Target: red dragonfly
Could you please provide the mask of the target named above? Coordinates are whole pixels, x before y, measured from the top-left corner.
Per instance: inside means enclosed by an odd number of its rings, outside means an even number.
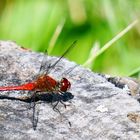
[[[47,92],[47,99],[51,102],[57,101],[57,104],[52,108],[54,109],[60,101],[66,108],[66,105],[62,102],[73,98],[74,97],[70,92],[66,92],[68,91],[69,88],[70,90],[71,85],[70,81],[66,78],[62,78],[60,81],[56,81],[55,79],[48,75],[49,70],[53,69],[64,56],[74,47],[77,41],[74,41],[72,44],[64,53],[54,64],[49,66],[48,70],[43,75],[37,76],[35,80],[31,82],[16,86],[12,86],[0,87],[0,91],[5,91],[18,90],[22,90],[35,91],[33,95],[32,94],[33,100],[31,99],[30,101],[32,101],[34,100],[33,113],[33,127],[35,131],[37,124],[35,124],[35,115],[34,117],[35,111],[35,103],[37,94],[35,93],[42,92]],[[25,101],[29,101],[29,98],[28,97],[26,98],[21,98],[18,100]],[[12,99],[15,97],[7,97],[7,99]],[[40,70],[40,72],[42,68],[44,67],[41,64]],[[39,97],[40,95],[38,96],[39,100],[41,97]],[[44,96],[43,97],[44,99]]]

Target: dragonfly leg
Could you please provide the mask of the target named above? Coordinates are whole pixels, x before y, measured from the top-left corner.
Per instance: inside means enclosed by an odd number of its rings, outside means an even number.
[[[63,115],[58,108],[55,107],[59,104],[57,103],[61,102],[64,106],[65,105],[62,101],[57,101],[57,102],[54,106],[51,102],[52,107],[53,105],[53,110],[57,112],[68,121],[69,126],[71,127],[72,124],[71,123],[66,116]],[[66,106],[67,106],[67,105],[66,104]]]
[[[61,115],[62,115],[59,109],[57,108],[56,108],[59,102],[58,100],[57,102],[54,106],[51,101],[51,105],[53,106],[53,110],[57,112]]]
[[[59,102],[64,105],[65,109],[67,106],[71,106],[66,104],[62,101]]]

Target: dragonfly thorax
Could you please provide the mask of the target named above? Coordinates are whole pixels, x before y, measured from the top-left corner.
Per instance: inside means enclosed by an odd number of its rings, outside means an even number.
[[[40,91],[49,91],[53,92],[55,91],[66,92],[71,86],[70,82],[65,78],[62,78],[61,81],[57,81],[51,77],[47,75],[42,75],[44,76],[40,76],[35,82],[35,90]]]

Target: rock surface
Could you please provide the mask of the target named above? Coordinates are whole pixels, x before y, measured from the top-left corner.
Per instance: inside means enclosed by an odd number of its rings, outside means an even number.
[[[30,108],[30,103],[23,102],[18,100],[0,99],[0,140],[16,140],[20,139],[45,140],[45,139],[50,140],[91,140],[95,139],[100,140],[104,139],[105,140],[140,140],[140,123],[135,122],[130,119],[127,115],[131,113],[140,113],[140,106],[138,101],[129,95],[127,90],[116,87],[103,76],[99,74],[91,72],[91,71],[80,66],[75,67],[71,72],[67,72],[76,65],[74,62],[70,62],[66,59],[62,59],[50,73],[55,79],[60,80],[64,76],[70,80],[72,85],[71,89],[69,91],[75,96],[70,102],[65,102],[70,105],[65,109],[63,105],[59,104],[57,107],[60,111],[62,115],[55,111],[53,109],[50,103],[42,102],[37,102],[36,109],[38,113],[38,121],[36,130],[34,132],[32,125],[32,118],[33,112]],[[37,53],[22,49],[16,43],[8,41],[0,41],[0,86],[13,85],[19,85],[30,81],[35,78],[38,74],[42,60],[43,58],[46,62],[46,65],[54,63],[58,58],[46,56],[46,57],[41,53]],[[11,97],[24,97],[28,96],[33,93],[26,91],[0,91],[0,97],[4,96]],[[69,125],[69,121],[71,122],[71,126]]]

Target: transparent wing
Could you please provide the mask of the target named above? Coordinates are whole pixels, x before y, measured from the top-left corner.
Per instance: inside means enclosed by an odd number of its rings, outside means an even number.
[[[39,70],[38,71],[36,75],[35,74],[33,78],[35,81],[36,78],[46,73],[46,69],[50,68],[49,67],[49,65],[47,59],[48,54],[47,49],[45,49],[44,54],[45,54],[42,59]]]
[[[58,59],[54,64],[50,65],[48,65],[48,68],[46,72],[48,74],[60,61],[70,50],[76,46],[77,40],[73,42],[69,47],[62,55],[59,59],[58,57]]]

